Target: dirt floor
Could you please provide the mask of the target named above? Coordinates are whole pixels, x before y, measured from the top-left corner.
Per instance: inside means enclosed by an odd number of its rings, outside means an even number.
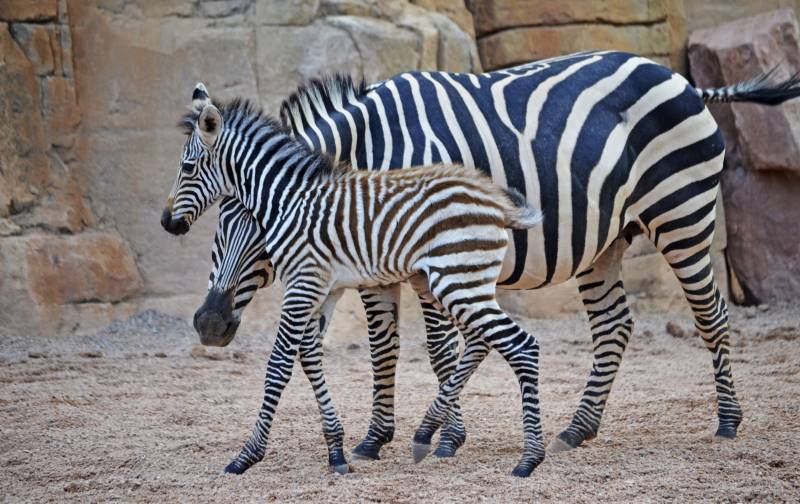
[[[525,481],[509,476],[521,450],[520,398],[512,372],[500,358],[493,354],[470,382],[462,401],[469,439],[456,458],[445,461],[429,458],[415,466],[408,449],[412,433],[436,391],[417,322],[404,326],[397,392],[397,433],[379,462],[351,462],[352,473],[345,476],[330,474],[315,402],[299,367],[282,399],[265,460],[238,478],[221,472],[249,435],[259,405],[269,336],[242,333],[228,349],[204,351],[186,323],[150,312],[91,336],[56,340],[0,339],[0,501],[218,501],[247,502],[323,501],[438,502],[463,501],[599,501],[800,501],[800,359],[800,308],[772,307],[768,311],[732,309],[734,374],[745,417],[736,442],[711,443],[716,418],[710,355],[693,333],[690,319],[682,315],[640,315],[598,437],[580,449],[551,456]],[[565,320],[520,319],[522,325],[539,336],[542,346],[541,385],[546,440],[569,423],[590,364],[590,340],[583,317]],[[348,450],[355,446],[368,427],[371,383],[365,336],[358,344],[334,341],[326,344],[326,368],[335,403],[345,426]],[[675,336],[665,329],[669,320],[687,333]]]

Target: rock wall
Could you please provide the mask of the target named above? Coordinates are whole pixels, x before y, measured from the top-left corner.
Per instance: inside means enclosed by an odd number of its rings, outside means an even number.
[[[202,79],[219,99],[241,95],[259,98],[266,109],[276,112],[280,101],[302,81],[319,73],[341,71],[374,81],[408,69],[480,70],[477,50],[472,37],[472,16],[462,3],[449,1],[355,0],[227,0],[200,2],[193,0],[41,0],[5,0],[0,3],[0,245],[0,332],[47,333],[92,329],[149,307],[184,316],[192,314],[204,293],[210,261],[210,240],[216,221],[213,213],[200,221],[191,234],[177,239],[164,233],[159,224],[160,212],[175,172],[182,139],[174,124],[188,103],[193,85]],[[267,306],[280,293],[262,296]]]
[[[598,2],[534,0],[96,0],[4,0],[0,2],[0,332],[47,333],[90,330],[149,307],[187,318],[197,307],[205,289],[215,214],[200,220],[191,234],[177,239],[163,232],[157,221],[176,168],[182,135],[173,127],[196,81],[205,80],[214,95],[223,99],[238,95],[257,97],[270,112],[304,79],[336,70],[374,81],[408,69],[479,71],[580,50],[608,47],[640,53],[684,71],[686,29],[783,2],[779,0],[748,2],[684,2],[680,0],[605,0]],[[681,292],[664,262],[646,241],[638,240],[625,261],[625,280],[635,309],[684,308]],[[530,315],[555,316],[581,310],[574,285],[570,283],[544,292],[502,294],[504,304]],[[261,294],[243,326],[257,330],[272,323],[279,290]],[[355,297],[348,297],[341,310],[360,317]],[[726,245],[723,232],[714,249],[718,256]]]

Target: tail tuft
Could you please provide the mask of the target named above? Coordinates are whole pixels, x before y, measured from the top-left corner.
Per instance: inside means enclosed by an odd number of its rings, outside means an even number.
[[[773,106],[800,96],[800,72],[795,73],[784,81],[776,82],[773,77],[778,69],[778,65],[767,72],[747,81],[740,82],[730,86],[719,88],[696,88],[698,93],[705,103],[746,102],[750,102]]]
[[[538,209],[529,206],[527,201],[521,193],[513,188],[508,188],[506,192],[513,206],[506,210],[506,227],[513,229],[529,229],[535,227],[541,223],[543,219],[543,213]]]

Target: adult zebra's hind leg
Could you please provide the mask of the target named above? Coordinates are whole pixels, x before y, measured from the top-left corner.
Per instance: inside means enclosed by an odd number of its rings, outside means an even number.
[[[398,319],[399,285],[389,287],[361,289],[360,294],[366,313],[369,335],[369,340],[373,377],[373,397],[372,416],[367,435],[352,452],[354,457],[358,459],[376,460],[380,459],[379,453],[382,446],[393,439],[395,426],[394,403],[396,366],[399,350]]]
[[[431,366],[438,379],[440,385],[446,382],[455,371],[459,356],[458,341],[458,330],[448,316],[442,312],[443,308],[437,303],[426,289],[418,293],[427,333],[427,348]],[[466,430],[464,425],[459,401],[456,397],[450,405],[450,412],[442,427],[437,448],[434,452],[434,456],[445,458],[453,457],[466,440]]]
[[[667,215],[662,215],[649,222],[651,238],[667,260],[678,279],[694,315],[696,326],[705,345],[712,354],[717,398],[717,409],[719,424],[714,438],[735,439],[742,416],[742,411],[736,396],[730,358],[730,342],[728,312],[726,303],[715,282],[710,253],[715,223],[715,190],[709,195],[699,195]]]
[[[633,320],[626,299],[626,294],[621,275],[621,263],[623,255],[628,246],[626,239],[621,237],[614,241],[589,269],[577,275],[578,287],[589,320],[593,346],[593,362],[589,378],[576,411],[569,426],[550,442],[547,450],[552,453],[575,448],[596,436],[602,417],[603,412],[633,328]]]

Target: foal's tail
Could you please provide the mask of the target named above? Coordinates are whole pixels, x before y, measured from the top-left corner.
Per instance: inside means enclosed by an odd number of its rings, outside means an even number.
[[[538,209],[529,206],[525,197],[518,191],[512,188],[507,188],[505,192],[509,199],[510,205],[506,206],[504,210],[506,219],[505,226],[507,228],[520,230],[533,228],[541,223],[543,219],[543,213]]]
[[[697,92],[705,103],[744,102],[751,102],[766,105],[777,105],[786,101],[800,96],[800,72],[795,73],[784,81],[775,81],[773,77],[778,67],[776,66],[769,71],[749,80],[737,83],[726,87],[716,88],[695,88]]]

